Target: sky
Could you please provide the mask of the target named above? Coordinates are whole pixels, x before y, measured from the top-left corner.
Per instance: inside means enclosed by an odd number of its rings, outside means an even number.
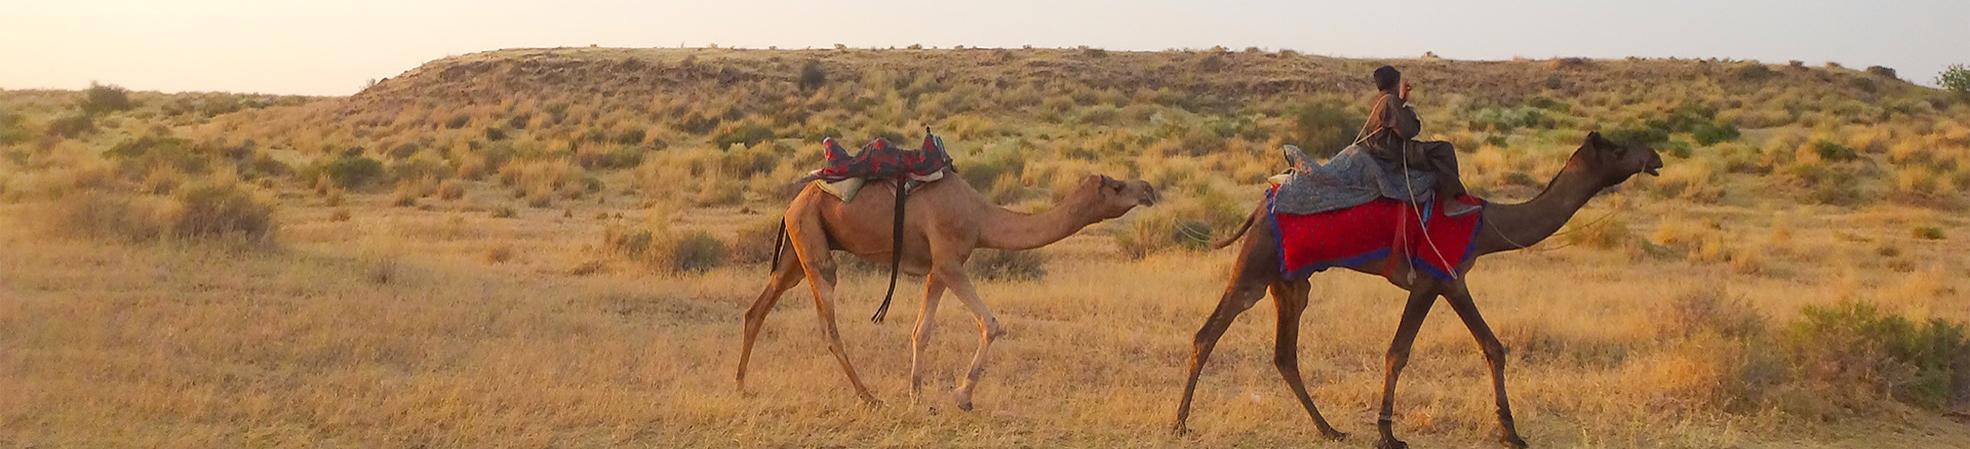
[[[1881,65],[1897,69],[1902,78],[1928,85],[1946,65],[1970,62],[1970,0],[1614,1],[1159,1],[994,0],[959,2],[868,0],[830,1],[378,0],[0,0],[0,89],[81,88],[96,80],[140,90],[349,95],[371,79],[395,76],[425,62],[442,57],[503,48],[576,46],[805,48],[893,46],[1072,47],[1081,45],[1118,50],[1224,47],[1278,49],[1345,57],[1417,57],[1428,51],[1450,59],[1510,59],[1514,57],[1721,57],[1779,63],[1798,59],[1814,66],[1831,60],[1853,68]]]

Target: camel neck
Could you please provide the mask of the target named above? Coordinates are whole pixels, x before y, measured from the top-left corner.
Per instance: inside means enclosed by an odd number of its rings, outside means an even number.
[[[1068,237],[1096,221],[1090,218],[1091,202],[1087,195],[1077,194],[1069,196],[1053,207],[1043,212],[1031,214],[1012,211],[996,205],[984,205],[986,210],[985,219],[981,225],[979,247],[1009,250],[1021,250],[1041,247]]]
[[[1538,243],[1551,236],[1567,223],[1601,188],[1587,171],[1570,163],[1559,172],[1545,190],[1531,200],[1516,204],[1494,204],[1486,207],[1483,214],[1485,230],[1479,234],[1478,255],[1522,249]]]

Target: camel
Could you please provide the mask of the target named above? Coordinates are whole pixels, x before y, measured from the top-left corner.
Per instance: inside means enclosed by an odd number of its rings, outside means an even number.
[[[948,168],[943,179],[909,192],[904,215],[901,263],[902,272],[926,276],[925,292],[912,337],[911,400],[921,397],[925,351],[931,339],[935,314],[942,294],[949,289],[969,308],[979,327],[979,343],[966,376],[952,394],[959,409],[972,410],[972,392],[984,371],[991,342],[1005,334],[998,318],[989,310],[964,272],[964,263],[976,248],[1020,250],[1042,247],[1070,236],[1091,224],[1119,217],[1137,206],[1152,206],[1158,198],[1154,189],[1144,180],[1119,181],[1102,175],[1089,175],[1049,210],[1035,215],[1016,212],[994,205]],[[869,261],[890,261],[893,254],[894,185],[887,183],[869,183],[853,201],[845,202],[810,183],[795,196],[785,213],[784,230],[795,255],[776,262],[765,288],[744,316],[744,336],[735,380],[743,392],[750,353],[765,318],[783,293],[806,279],[811,286],[824,338],[860,399],[871,405],[881,405],[857,376],[835,325],[836,265],[830,250],[842,250]]]
[[[1273,242],[1278,231],[1272,221],[1260,218],[1268,211],[1263,203],[1234,235],[1216,244],[1220,249],[1242,238],[1243,242],[1228,286],[1214,312],[1196,334],[1187,379],[1173,430],[1183,434],[1199,376],[1221,335],[1239,314],[1254,306],[1269,290],[1277,305],[1277,322],[1274,366],[1325,438],[1346,438],[1323,418],[1303,383],[1297,358],[1299,319],[1309,300],[1310,284],[1306,278],[1291,279],[1281,275],[1279,249]],[[1483,226],[1471,252],[1478,256],[1527,248],[1554,234],[1590,199],[1604,189],[1620,184],[1639,172],[1656,175],[1664,163],[1653,149],[1631,149],[1608,141],[1597,132],[1591,133],[1542,192],[1533,199],[1519,204],[1493,204],[1481,210]],[[1343,268],[1384,277],[1392,284],[1410,292],[1394,338],[1386,354],[1385,379],[1377,424],[1380,435],[1377,448],[1403,448],[1408,446],[1392,434],[1394,398],[1398,378],[1407,363],[1413,339],[1438,296],[1443,297],[1473,335],[1487,361],[1494,393],[1500,443],[1521,449],[1527,444],[1516,430],[1508,402],[1505,377],[1506,350],[1481,317],[1464,280],[1476,257],[1458,267],[1451,281],[1442,281],[1430,276],[1418,276],[1398,253],[1390,257]]]

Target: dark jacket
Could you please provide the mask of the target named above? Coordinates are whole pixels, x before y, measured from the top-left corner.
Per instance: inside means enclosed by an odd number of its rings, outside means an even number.
[[[1363,129],[1360,143],[1372,155],[1379,159],[1396,162],[1409,146],[1409,142],[1415,139],[1420,133],[1420,121],[1414,110],[1402,99],[1396,95],[1384,92],[1376,98]],[[1417,154],[1409,154],[1411,162],[1420,162],[1423,155]]]

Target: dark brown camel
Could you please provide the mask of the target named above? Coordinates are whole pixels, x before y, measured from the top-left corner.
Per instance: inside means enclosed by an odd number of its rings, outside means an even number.
[[[1310,285],[1307,279],[1289,279],[1280,274],[1278,248],[1272,243],[1277,232],[1270,220],[1255,219],[1266,210],[1262,205],[1236,234],[1219,244],[1219,248],[1244,238],[1232,279],[1215,311],[1196,334],[1188,376],[1173,430],[1183,433],[1198,378],[1218,339],[1237,316],[1252,307],[1269,289],[1276,302],[1278,313],[1274,364],[1323,435],[1337,440],[1346,436],[1326,422],[1307,392],[1299,371],[1297,352],[1300,315],[1307,305]],[[1476,256],[1522,249],[1555,234],[1592,196],[1639,173],[1656,174],[1663,161],[1652,149],[1630,149],[1608,141],[1592,132],[1543,192],[1532,200],[1517,204],[1493,204],[1482,210],[1483,227],[1473,249]],[[1495,396],[1500,442],[1513,447],[1527,446],[1516,430],[1508,402],[1504,375],[1505,349],[1481,317],[1464,280],[1473,263],[1459,266],[1454,281],[1440,281],[1427,275],[1414,275],[1402,257],[1396,256],[1344,268],[1380,276],[1410,292],[1394,338],[1387,353],[1385,381],[1377,426],[1380,433],[1377,448],[1406,448],[1391,432],[1396,382],[1406,364],[1414,338],[1437,297],[1443,296],[1474,336],[1488,362]]]

